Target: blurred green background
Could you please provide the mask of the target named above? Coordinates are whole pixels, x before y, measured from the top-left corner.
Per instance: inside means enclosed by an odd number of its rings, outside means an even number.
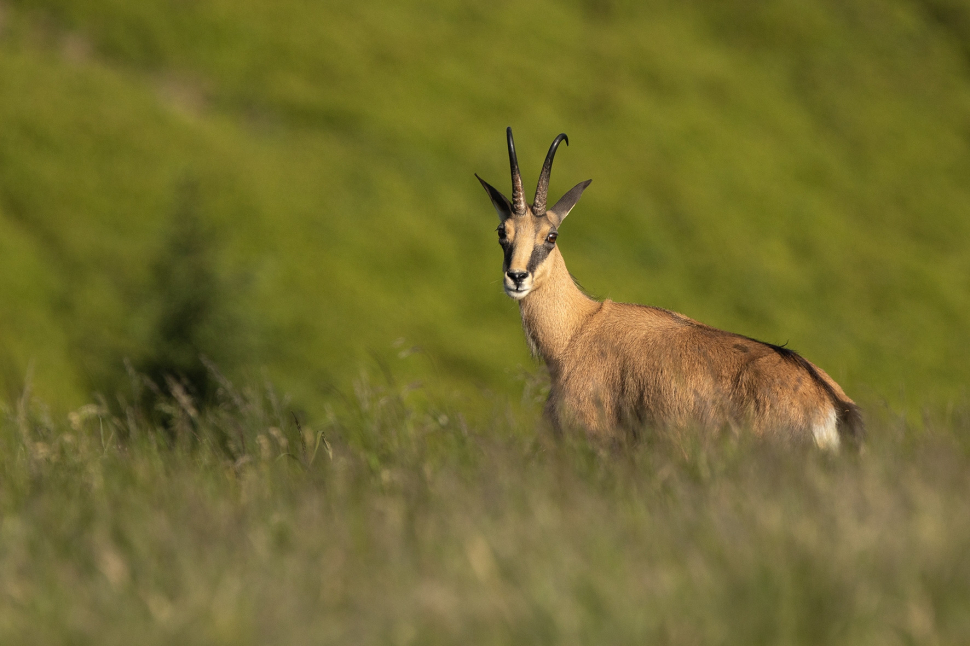
[[[532,370],[515,305],[502,294],[494,213],[473,172],[508,190],[504,127],[513,126],[527,184],[533,187],[546,146],[562,130],[571,136],[556,161],[551,199],[590,176],[595,182],[562,230],[561,246],[571,272],[594,295],[667,307],[722,328],[793,347],[824,368],[859,402],[913,410],[946,406],[964,396],[970,369],[970,3],[956,0],[865,0],[476,2],[407,0],[394,3],[225,0],[0,0],[0,384],[10,397],[30,378],[38,395],[60,410],[126,387],[125,360],[145,374],[198,373],[202,353],[231,375],[265,376],[312,412],[376,358],[395,374],[473,403],[482,391],[520,393],[522,367]]]

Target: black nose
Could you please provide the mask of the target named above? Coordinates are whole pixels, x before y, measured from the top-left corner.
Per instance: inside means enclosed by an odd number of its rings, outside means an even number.
[[[524,271],[508,271],[507,276],[514,281],[517,285],[523,281],[528,276],[528,272]]]

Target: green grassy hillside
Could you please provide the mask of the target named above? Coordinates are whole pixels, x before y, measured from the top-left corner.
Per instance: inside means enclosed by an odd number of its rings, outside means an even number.
[[[472,172],[505,187],[504,127],[512,124],[526,175],[533,182],[546,146],[562,130],[573,144],[557,158],[552,193],[592,176],[595,182],[562,230],[561,245],[571,271],[594,295],[671,307],[711,324],[795,348],[829,371],[858,400],[918,408],[943,406],[960,397],[970,376],[970,253],[970,5],[949,0],[728,3],[587,1],[477,4],[430,0],[386,4],[225,1],[7,0],[0,5],[0,376],[9,394],[19,390],[31,366],[35,390],[58,408],[78,406],[96,389],[111,394],[126,382],[124,359],[147,374],[196,369],[202,352],[231,374],[266,374],[310,410],[321,411],[330,388],[344,389],[370,355],[393,361],[393,373],[474,399],[481,388],[516,394],[518,365],[530,366],[514,305],[502,295],[493,213]]]

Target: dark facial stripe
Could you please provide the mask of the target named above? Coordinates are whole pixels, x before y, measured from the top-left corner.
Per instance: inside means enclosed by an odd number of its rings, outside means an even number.
[[[539,265],[547,258],[553,247],[550,245],[543,244],[535,247],[534,248],[527,267],[527,271],[533,274]]]

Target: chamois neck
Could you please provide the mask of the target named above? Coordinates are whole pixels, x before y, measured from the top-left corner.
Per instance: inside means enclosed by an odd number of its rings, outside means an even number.
[[[601,303],[589,297],[580,290],[573,280],[557,247],[549,256],[546,262],[551,263],[550,270],[525,298],[520,301],[520,311],[526,336],[534,352],[540,355],[554,372],[557,368],[572,339],[587,321],[600,308]]]

